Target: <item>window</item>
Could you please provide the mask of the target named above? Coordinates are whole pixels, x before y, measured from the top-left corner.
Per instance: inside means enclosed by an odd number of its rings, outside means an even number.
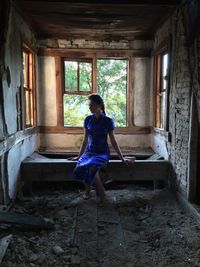
[[[156,76],[155,78],[156,94],[155,105],[156,109],[155,120],[155,127],[159,128],[164,129],[166,130],[167,124],[167,114],[168,110],[167,105],[168,101],[167,100],[168,77],[169,67],[169,57],[167,52],[164,52],[160,54],[155,56],[155,67],[156,73],[155,71]]]
[[[64,126],[72,127],[83,126],[83,119],[90,114],[88,107],[87,95],[96,92],[100,94],[104,100],[106,109],[106,114],[114,119],[117,127],[127,127],[127,71],[128,59],[120,59],[100,58],[98,59],[70,60],[64,59],[63,63],[64,71],[64,83],[63,104]],[[95,89],[93,84],[97,84]],[[94,65],[96,66],[96,70],[94,70]]]
[[[34,114],[33,110],[34,106],[33,100],[34,88],[35,84],[34,77],[34,54],[25,46],[23,46],[23,83],[24,103],[24,111],[25,109],[24,115],[25,127],[29,127],[33,126],[34,122]]]

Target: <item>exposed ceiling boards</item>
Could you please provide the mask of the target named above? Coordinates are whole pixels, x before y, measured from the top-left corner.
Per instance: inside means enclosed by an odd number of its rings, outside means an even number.
[[[37,33],[39,38],[79,39],[96,40],[118,40],[125,39],[129,40],[136,39],[151,39],[155,30],[169,15],[180,1],[176,0],[172,1],[163,0],[159,1],[151,1],[145,0],[141,1],[127,0],[102,0],[104,1],[86,0],[73,1],[68,0],[64,1],[41,0],[13,0],[13,2],[23,15],[26,20],[30,23]]]

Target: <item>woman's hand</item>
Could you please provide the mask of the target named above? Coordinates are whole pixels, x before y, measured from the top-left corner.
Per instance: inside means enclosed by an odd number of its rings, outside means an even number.
[[[74,157],[67,158],[67,160],[75,161],[79,160],[80,157],[78,156]]]

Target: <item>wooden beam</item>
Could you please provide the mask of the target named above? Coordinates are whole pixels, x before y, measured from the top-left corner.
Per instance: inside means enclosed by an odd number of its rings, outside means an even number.
[[[52,134],[58,134],[58,133],[62,134],[66,133],[69,134],[83,134],[83,127],[67,127],[45,126],[40,126],[38,127],[39,133]],[[126,135],[131,134],[131,135],[138,134],[136,135],[145,134],[150,134],[151,130],[151,129],[150,125],[149,127],[131,126],[133,127],[126,127],[116,128],[115,131],[116,134],[122,134]]]
[[[120,5],[130,5],[149,6],[155,5],[158,6],[175,6],[181,3],[181,0],[100,0],[102,1],[96,0],[66,0],[68,1],[63,0],[59,0],[59,2],[69,3],[84,4],[91,4],[89,5],[96,4],[102,4],[107,5],[111,4]],[[46,2],[44,3],[52,2],[50,3],[54,2],[57,3],[57,1],[53,0],[34,0],[35,3],[36,2]],[[26,2],[28,3],[33,2],[33,0],[17,0],[17,2],[21,3]]]
[[[150,57],[151,55],[151,49],[132,50],[128,49],[77,49],[71,48],[67,49],[55,48],[40,48],[38,51],[37,55],[40,56],[60,56],[74,58],[85,58],[92,57],[98,54],[98,57],[105,57],[103,56],[110,57],[116,57],[114,58],[121,57],[125,57],[129,56],[136,57]]]
[[[45,218],[38,217],[34,217],[29,215],[24,214],[20,214],[12,212],[0,212],[0,223],[5,223],[14,224],[23,225],[38,229],[54,229],[54,224],[53,220]]]
[[[4,141],[0,142],[0,156],[1,156],[6,152],[10,150],[13,146],[18,144],[24,141],[24,140],[37,133],[37,131],[36,133],[37,128],[30,128],[23,130],[16,133],[6,138]]]

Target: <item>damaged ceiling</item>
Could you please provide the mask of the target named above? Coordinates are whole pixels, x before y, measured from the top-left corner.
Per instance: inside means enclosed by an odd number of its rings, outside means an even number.
[[[85,0],[73,1],[68,0],[64,1],[42,0],[13,0],[12,2],[18,10],[37,33],[38,38],[53,38],[66,39],[109,40],[117,40],[126,39],[130,40],[135,39],[151,39],[155,31],[160,25],[170,14],[181,1],[179,0],[170,0],[153,1],[143,0],[139,1],[129,0],[105,0],[101,1],[93,0]]]

